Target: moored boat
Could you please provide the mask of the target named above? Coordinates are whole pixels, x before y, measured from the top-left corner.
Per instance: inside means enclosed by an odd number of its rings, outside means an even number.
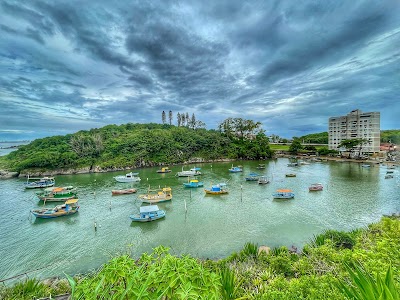
[[[207,194],[214,195],[227,194],[228,192],[228,190],[226,188],[226,184],[224,183],[220,183],[216,185],[212,185],[211,188],[207,189],[204,189],[205,193]]]
[[[259,174],[255,173],[250,173],[250,175],[249,173],[247,177],[245,177],[246,182],[247,181],[258,181],[259,177]]]
[[[372,166],[368,164],[362,164],[361,167],[365,168],[369,168]]]
[[[165,217],[166,214],[164,210],[160,210],[157,205],[152,205],[148,206],[143,206],[139,208],[139,214],[134,214],[130,215],[131,220],[133,221],[140,222],[148,222],[156,220]]]
[[[164,167],[156,171],[158,173],[169,173],[172,171],[168,168],[170,167]]]
[[[137,190],[133,188],[131,188],[129,189],[113,190],[112,189],[112,194],[113,196],[118,195],[130,194],[138,192],[137,191]]]
[[[43,188],[51,187],[55,185],[55,181],[54,177],[33,178],[32,178],[28,176],[27,181],[25,184],[25,187],[26,189]],[[30,180],[34,180],[35,181],[30,181]]]
[[[141,178],[137,176],[139,174],[137,173],[130,172],[125,175],[120,175],[113,177],[117,182],[125,183],[132,182],[137,182],[141,181]]]
[[[176,176],[181,177],[188,177],[201,175],[201,171],[200,173],[201,168],[197,167],[195,167],[189,170],[190,171],[185,170],[184,171],[182,166],[182,171],[177,173]]]
[[[190,179],[192,180],[188,180],[190,181],[186,183],[183,183],[183,186],[189,188],[194,188],[203,187],[203,182],[199,182],[199,180],[195,179]]]
[[[268,184],[270,181],[268,177],[264,176],[260,176],[258,180],[258,184]]]
[[[296,177],[296,174],[292,173],[289,173],[284,176],[288,177]]]
[[[313,183],[315,184],[311,184],[309,187],[309,191],[322,191],[323,189],[323,185],[320,183]]]
[[[152,204],[155,203],[168,201],[172,199],[172,191],[170,187],[164,187],[166,188],[151,190],[150,188],[147,193],[148,194],[145,194],[139,195],[139,199],[141,199],[143,203],[148,203]]]
[[[41,201],[58,202],[56,201],[62,202],[71,199],[77,198],[77,193],[76,189],[72,186],[68,186],[64,187],[53,187],[47,188],[42,192],[35,193]]]
[[[289,189],[279,189],[275,192],[277,193],[272,194],[273,198],[276,199],[289,199],[294,198],[295,194]]]
[[[385,177],[385,179],[390,179],[395,177],[391,174],[386,174]]]
[[[296,166],[300,165],[296,162],[291,162],[293,163],[290,163],[286,166],[294,167],[292,166]]]
[[[265,169],[265,167],[266,169],[265,164],[259,164],[257,168],[258,169]]]
[[[69,199],[71,200],[67,200],[64,204],[55,206],[54,208],[45,208],[32,210],[31,213],[37,218],[54,218],[69,215],[74,214],[79,211],[78,199]]]
[[[234,167],[233,164],[232,166],[229,170],[229,172],[234,173],[242,172],[243,171],[241,167],[239,166]]]

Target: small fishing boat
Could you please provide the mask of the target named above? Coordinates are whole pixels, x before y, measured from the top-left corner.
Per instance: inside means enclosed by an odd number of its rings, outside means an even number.
[[[288,177],[296,177],[296,174],[292,173],[289,173],[284,176]]]
[[[322,191],[323,189],[323,185],[320,183],[313,183],[315,184],[311,184],[309,187],[309,191]]]
[[[234,167],[233,164],[232,166],[229,170],[229,172],[234,173],[242,172],[243,171],[241,167],[239,166]]]
[[[143,206],[139,208],[139,214],[134,214],[130,215],[131,220],[133,221],[140,222],[148,222],[156,220],[165,217],[166,214],[164,210],[160,210],[157,205],[152,205],[148,206]]]
[[[212,185],[210,189],[204,189],[205,193],[208,194],[214,195],[227,194],[228,192],[228,190],[226,188],[226,184],[224,183],[220,183],[216,185]]]
[[[170,201],[172,198],[172,191],[170,187],[164,187],[166,188],[151,190],[150,188],[147,193],[148,194],[139,195],[139,199],[143,200],[142,201],[142,202],[152,204],[161,202]]]
[[[255,173],[250,173],[246,178],[245,176],[245,180],[248,181],[258,181],[259,177],[259,174]]]
[[[264,176],[260,176],[258,180],[258,184],[268,184],[270,181],[268,177]]]
[[[113,196],[118,195],[122,195],[136,193],[137,191],[136,189],[132,188],[128,189],[114,190],[112,190],[112,194]]]
[[[126,183],[133,182],[137,182],[141,181],[141,178],[137,176],[139,174],[137,173],[130,172],[125,175],[120,175],[113,177],[117,182]]]
[[[391,174],[395,172],[393,170],[389,170],[385,173],[387,174]]]
[[[276,199],[289,199],[294,198],[295,194],[289,189],[279,189],[275,192],[277,193],[272,194],[273,198]]]
[[[45,208],[32,210],[31,213],[37,218],[54,218],[69,215],[74,214],[79,211],[78,199],[70,199],[65,202],[65,203],[61,205],[57,205],[56,207],[52,208]]]
[[[36,194],[40,200],[44,201],[55,202],[63,202],[67,200],[77,198],[77,193],[76,189],[72,186],[67,186],[65,187],[52,187],[44,189],[44,190],[45,191],[36,193]]]
[[[390,179],[395,177],[391,174],[386,174],[385,177],[385,179]]]
[[[200,182],[196,179],[193,179],[189,180],[189,182],[185,183],[183,183],[183,186],[189,188],[194,188],[203,187],[203,182]]]
[[[33,178],[29,177],[29,174],[27,178],[27,179],[27,183],[26,181],[25,186],[26,189],[43,188],[51,187],[55,185],[55,181],[54,177]],[[30,181],[30,180],[34,180],[35,181]]]
[[[361,167],[365,168],[369,168],[372,166],[368,164],[362,164]]]
[[[162,169],[155,171],[158,173],[169,173],[172,171],[168,168],[170,167],[165,167],[161,168]]]
[[[195,167],[191,169],[188,171],[183,170],[183,166],[182,168],[182,171],[177,173],[176,176],[181,177],[188,177],[201,175],[201,171],[200,173],[201,168],[197,167]]]
[[[265,167],[266,169],[265,164],[259,164],[257,168],[258,169],[265,169]]]
[[[296,162],[291,162],[293,163],[290,163],[286,166],[292,167],[300,165]]]

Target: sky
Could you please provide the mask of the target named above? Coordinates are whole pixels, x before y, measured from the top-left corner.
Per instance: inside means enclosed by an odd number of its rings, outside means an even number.
[[[267,135],[273,134],[288,138],[327,130],[329,117],[344,115],[355,109],[381,112],[381,129],[400,129],[400,0],[360,1],[329,0],[319,1],[293,0],[259,1],[209,0],[193,1],[114,1],[110,0],[82,1],[67,0],[49,1],[18,1],[0,0],[0,140],[19,140],[66,134],[110,124],[161,122],[162,111],[172,111],[176,125],[176,113],[187,112],[205,123],[208,129],[216,129],[225,118],[243,118],[261,122]]]

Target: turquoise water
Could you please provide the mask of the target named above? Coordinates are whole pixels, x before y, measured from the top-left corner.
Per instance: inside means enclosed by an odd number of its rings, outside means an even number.
[[[395,179],[384,179],[387,167],[377,165],[367,169],[356,163],[323,162],[297,167],[287,167],[288,160],[284,158],[265,162],[235,162],[244,166],[244,173],[228,173],[232,163],[201,164],[203,175],[198,178],[208,187],[219,182],[228,182],[229,194],[218,196],[206,196],[202,188],[194,189],[184,188],[182,184],[186,179],[173,176],[181,170],[180,166],[172,167],[172,173],[164,174],[156,173],[157,168],[139,169],[142,182],[133,184],[138,190],[138,194],[111,196],[111,189],[129,188],[132,184],[117,183],[112,177],[126,172],[56,176],[56,186],[74,185],[78,187],[81,209],[76,215],[47,220],[36,219],[30,215],[30,210],[43,205],[32,190],[24,190],[24,179],[0,180],[0,202],[2,209],[0,224],[1,241],[0,254],[0,279],[41,268],[29,276],[46,277],[84,272],[96,268],[118,253],[128,252],[136,257],[160,244],[171,247],[173,254],[187,253],[202,258],[221,258],[241,249],[245,243],[249,241],[272,247],[283,245],[300,247],[309,241],[312,236],[326,229],[349,230],[362,227],[379,220],[382,215],[400,211],[399,170],[395,170]],[[137,197],[149,187],[170,186],[173,192],[173,201],[158,204],[160,208],[166,210],[167,218],[149,223],[132,223],[128,216],[137,211],[141,204]],[[290,188],[296,195],[293,200],[273,201],[271,194],[278,188]],[[259,185],[255,182],[246,182],[244,178],[250,171],[270,176],[271,184]],[[324,185],[323,192],[308,192],[308,186],[318,181]],[[266,170],[256,170],[258,163],[266,163]],[[298,177],[286,178],[284,173],[296,173]],[[188,211],[185,215],[185,200]],[[98,227],[94,231],[95,221]]]

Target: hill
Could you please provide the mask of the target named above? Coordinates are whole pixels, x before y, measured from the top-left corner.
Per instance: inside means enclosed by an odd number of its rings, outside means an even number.
[[[0,167],[13,171],[22,172],[59,169],[96,168],[106,169],[131,168],[159,165],[181,163],[196,158],[207,160],[215,160],[225,158],[237,159],[241,158],[250,159],[256,159],[272,156],[267,137],[260,131],[254,139],[240,138],[213,130],[199,129],[191,129],[187,127],[159,124],[135,124],[129,123],[122,125],[110,125],[97,129],[93,129],[63,136],[54,136],[35,140],[4,157],[0,157]]]

